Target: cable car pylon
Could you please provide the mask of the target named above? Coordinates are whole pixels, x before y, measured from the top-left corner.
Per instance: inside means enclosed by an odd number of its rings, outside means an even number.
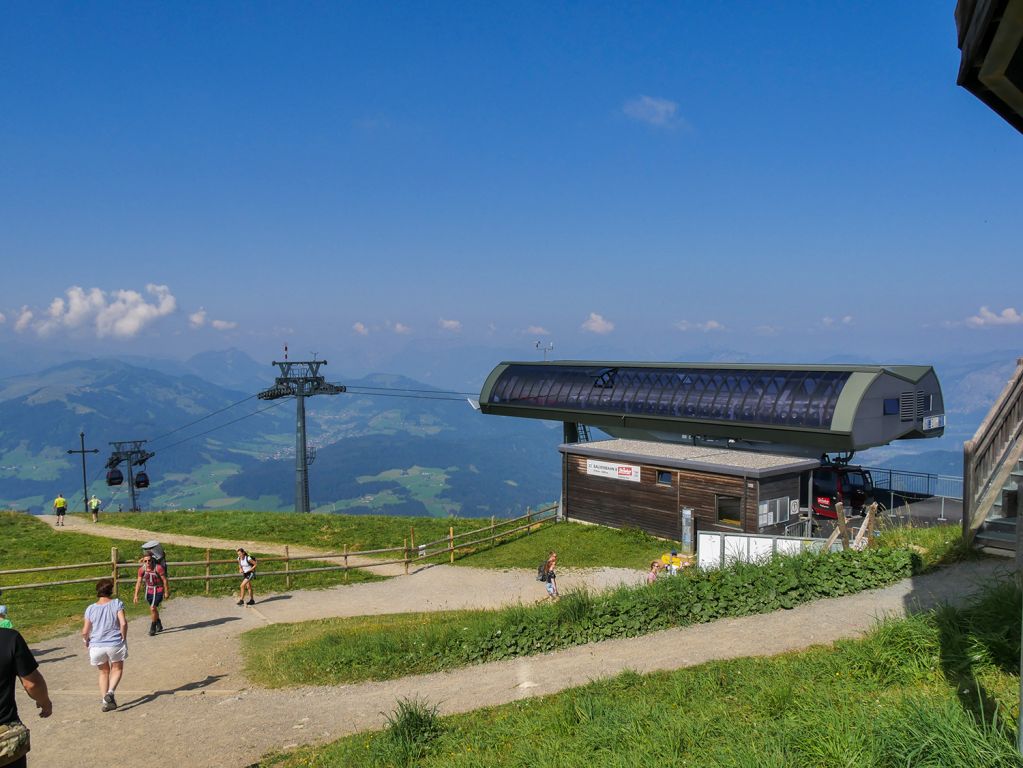
[[[108,443],[114,448],[106,463],[108,486],[120,485],[124,480],[123,475],[117,466],[123,462],[126,464],[128,473],[128,485],[131,497],[131,504],[130,511],[136,512],[140,511],[136,496],[136,488],[142,489],[149,486],[148,476],[144,470],[133,476],[133,467],[145,464],[156,453],[143,449],[146,440],[135,440],[131,441],[117,441]]]
[[[304,399],[309,396],[342,394],[347,391],[345,386],[328,383],[319,373],[320,367],[327,364],[327,360],[299,361],[272,361],[280,370],[280,376],[276,377],[274,386],[258,394],[258,398],[264,400],[273,400],[285,397],[294,397],[296,401],[296,465],[295,512],[309,512],[308,454],[306,443],[306,420]]]

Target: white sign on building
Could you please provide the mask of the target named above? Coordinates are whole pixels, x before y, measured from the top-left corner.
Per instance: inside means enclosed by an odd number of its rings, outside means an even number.
[[[588,475],[606,477],[635,482],[640,482],[640,466],[628,464],[587,459],[586,464],[586,471]]]

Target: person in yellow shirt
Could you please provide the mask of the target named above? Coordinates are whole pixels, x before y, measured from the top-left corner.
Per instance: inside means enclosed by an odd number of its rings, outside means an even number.
[[[60,492],[54,501],[53,506],[57,519],[57,527],[65,527],[65,518],[67,510],[67,501]]]

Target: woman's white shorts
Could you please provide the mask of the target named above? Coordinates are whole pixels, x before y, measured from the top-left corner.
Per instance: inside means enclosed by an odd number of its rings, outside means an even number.
[[[116,646],[89,646],[90,663],[94,666],[101,666],[107,663],[118,662],[122,662],[128,657],[127,644],[124,642]]]

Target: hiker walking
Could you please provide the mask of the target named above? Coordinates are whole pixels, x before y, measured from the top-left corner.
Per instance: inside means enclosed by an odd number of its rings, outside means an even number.
[[[546,585],[546,591],[549,599],[557,600],[559,596],[557,586],[555,569],[557,562],[557,556],[556,552],[551,550],[544,564],[543,569],[544,581]]]
[[[158,608],[164,599],[169,596],[169,585],[164,567],[157,563],[153,555],[148,552],[142,559],[142,565],[138,572],[133,599],[133,603],[138,603],[140,587],[145,583],[145,601],[150,609],[151,624],[149,632],[150,637],[164,630]]]
[[[25,768],[27,764],[26,755],[30,748],[28,731],[20,720],[15,697],[15,680],[19,678],[25,691],[35,702],[41,718],[49,717],[52,712],[52,704],[49,697],[46,682],[38,669],[38,664],[20,633],[13,629],[0,629],[0,743],[4,748],[0,761],[8,768]]]
[[[126,639],[128,627],[123,602],[113,596],[114,581],[109,578],[99,579],[96,585],[97,601],[86,608],[81,636],[89,654],[91,664],[98,669],[98,681],[102,699],[101,710],[106,712],[117,708],[115,692],[123,673],[123,666],[128,654]]]
[[[247,591],[249,597],[247,605],[255,605],[252,583],[257,562],[242,548],[237,548],[239,572],[242,574],[242,578],[237,605],[241,606],[246,604],[245,595]]]
[[[53,508],[57,518],[57,527],[65,527],[65,518],[67,510],[67,499],[59,492],[53,503]]]
[[[0,605],[0,629],[12,629],[14,628],[12,623],[8,617],[6,605]]]
[[[98,518],[102,503],[100,499],[94,494],[93,494],[88,503],[89,510],[92,516],[92,520],[94,523],[98,523]]]

